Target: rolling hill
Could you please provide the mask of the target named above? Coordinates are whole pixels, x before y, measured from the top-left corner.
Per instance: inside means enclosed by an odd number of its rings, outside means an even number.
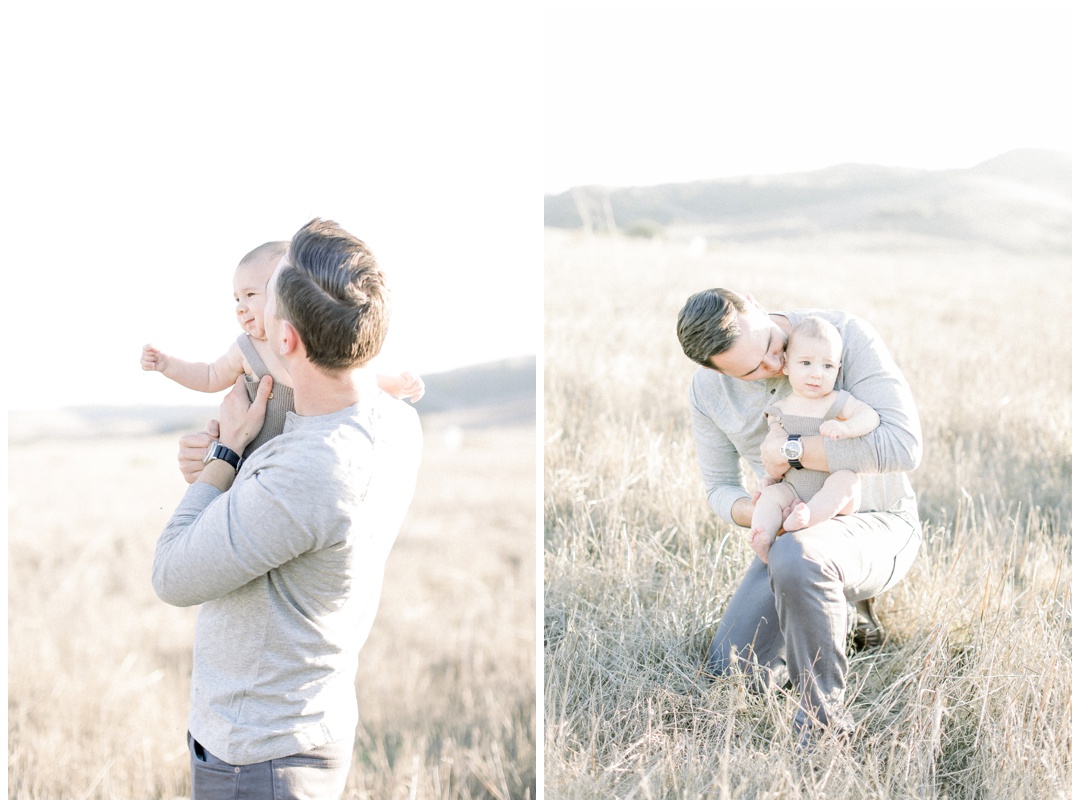
[[[475,429],[493,426],[534,425],[536,413],[536,363],[535,356],[497,361],[424,376],[426,388],[425,396],[415,406],[422,419],[437,422],[440,427],[452,426],[463,429]],[[8,412],[8,439],[10,444],[25,443],[44,438],[75,439],[113,437],[131,437],[150,434],[181,433],[202,428],[208,418],[214,418],[219,397],[209,395],[207,407],[181,407],[89,406],[37,412],[13,411]]]
[[[545,197],[545,227],[583,229],[599,232],[615,230],[632,235],[748,240],[814,236],[821,233],[904,233],[965,243],[982,243],[1013,251],[1066,253],[1071,250],[1071,156],[1044,150],[1015,150],[966,169],[929,171],[860,164],[842,164],[811,172],[718,179],[643,187],[583,186]]]

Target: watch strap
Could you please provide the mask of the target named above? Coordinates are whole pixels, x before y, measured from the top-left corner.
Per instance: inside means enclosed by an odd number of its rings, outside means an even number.
[[[801,470],[804,468],[799,459],[792,459],[788,459],[789,464],[792,468]],[[788,435],[788,441],[799,441],[801,447],[801,435]]]
[[[235,471],[238,471],[241,463],[241,458],[237,453],[225,446],[219,443],[217,444],[212,453],[212,459],[221,459],[228,463],[233,467]]]

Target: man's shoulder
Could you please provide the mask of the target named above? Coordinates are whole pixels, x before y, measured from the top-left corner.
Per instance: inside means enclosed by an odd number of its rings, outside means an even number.
[[[376,434],[376,438],[381,440],[408,441],[420,440],[421,434],[420,418],[414,407],[384,392],[380,396],[372,410],[373,417],[371,427]]]
[[[319,457],[363,452],[363,446],[375,447],[376,443],[407,444],[419,442],[421,435],[419,418],[414,408],[382,392],[369,407],[356,407],[330,415],[303,418],[291,413],[284,433],[266,444],[264,448],[273,451],[266,454],[302,455],[314,461]]]
[[[689,386],[689,396],[692,403],[700,408],[706,408],[719,405],[723,402],[738,401],[748,396],[752,396],[755,389],[754,384],[738,380],[700,365],[691,378]]]
[[[728,378],[722,374],[703,366],[698,366],[690,379],[690,390],[692,395],[706,391],[719,389],[725,386]]]
[[[838,327],[862,321],[859,316],[845,310],[833,309],[813,309],[797,309],[779,312],[784,316],[794,325],[809,317],[819,317]]]
[[[314,423],[310,421],[284,433],[261,447],[249,459],[254,472],[265,474],[265,486],[288,489],[312,479],[319,479],[320,489],[327,492],[365,489],[372,475],[396,479],[409,474],[415,475],[422,454],[422,435],[418,416],[412,407],[387,395],[388,401],[378,401],[371,406],[337,414]]]

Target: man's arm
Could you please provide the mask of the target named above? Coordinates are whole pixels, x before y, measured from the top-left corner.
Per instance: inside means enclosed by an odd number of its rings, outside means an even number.
[[[918,467],[922,454],[922,433],[918,412],[909,384],[876,331],[861,318],[851,318],[842,331],[845,346],[840,386],[876,412],[880,420],[879,425],[867,435],[842,441],[824,441],[823,446],[830,470],[847,469],[860,473],[908,472]]]
[[[741,497],[732,504],[731,511],[731,523],[744,527],[750,527],[756,502],[756,497]]]
[[[224,595],[293,557],[292,550],[279,544],[275,549],[257,540],[263,516],[273,525],[272,513],[279,503],[252,477],[241,493],[230,492],[236,473],[231,465],[223,460],[214,460],[205,466],[178,506],[159,538],[153,563],[152,579],[156,593],[168,603],[180,606],[194,605]],[[222,405],[220,415],[220,442],[240,455],[261,427],[272,382],[270,376],[264,376],[255,400],[249,406],[243,380],[239,378]]]
[[[700,469],[710,507],[721,519],[748,528],[753,510],[753,503],[745,487],[739,452],[729,438],[699,406],[695,386],[692,382],[690,389],[691,424],[696,446]]]
[[[309,520],[296,512],[297,501],[280,494],[298,483],[296,470],[262,456],[257,477],[246,475],[227,494],[199,481],[190,487],[159,539],[153,563],[152,578],[155,591],[163,601],[176,606],[192,606],[222,597],[313,548],[316,539]],[[212,465],[229,465],[216,460]],[[313,491],[306,495],[309,499],[315,495]]]

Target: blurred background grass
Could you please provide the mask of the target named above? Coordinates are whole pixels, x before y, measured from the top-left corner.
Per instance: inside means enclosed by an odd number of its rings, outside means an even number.
[[[155,432],[153,413],[112,411],[95,425],[79,413],[22,413],[9,416],[8,669],[8,796],[13,799],[169,799],[189,796],[189,774],[185,740],[195,608],[178,609],[158,601],[150,585],[150,564],[156,539],[186,487],[175,466],[178,413],[164,414],[165,435]],[[388,561],[379,615],[361,656],[357,687],[361,717],[345,798],[407,799],[532,798],[536,792],[535,574],[536,474],[533,377],[530,373],[507,400],[507,418],[488,406],[482,427],[460,405],[441,407],[438,381],[424,421],[425,452],[414,503]]]
[[[545,435],[545,794],[561,798],[1061,798],[1071,794],[1071,280],[1068,254],[1023,252],[920,235],[833,233],[801,238],[694,241],[673,236],[648,239],[548,230],[546,240]],[[737,680],[707,685],[699,670],[720,615],[751,558],[742,530],[720,522],[707,508],[690,431],[686,393],[694,367],[682,354],[674,334],[676,313],[690,294],[717,285],[752,294],[766,309],[841,308],[866,318],[879,331],[912,385],[925,436],[924,461],[913,475],[927,542],[910,575],[878,603],[891,638],[882,654],[853,659],[849,695],[860,726],[853,753],[821,758],[815,771],[800,769],[791,751],[792,700],[782,694],[755,698]]]

